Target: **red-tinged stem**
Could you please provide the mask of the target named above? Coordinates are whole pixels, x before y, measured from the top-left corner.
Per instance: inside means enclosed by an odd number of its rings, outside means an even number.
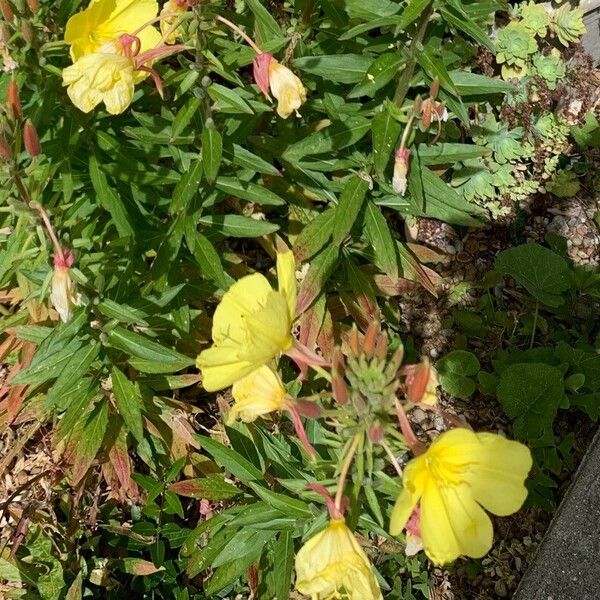
[[[164,99],[164,93],[163,89],[162,82],[157,72],[153,69],[143,65],[138,67],[138,70],[143,71],[149,73],[152,78],[154,83],[161,98]]]
[[[399,477],[403,478],[403,472],[393,452],[390,447],[385,440],[381,440],[379,443],[385,451],[390,461],[394,467]]]
[[[62,247],[59,242],[55,232],[48,215],[44,208],[38,203],[34,203],[34,207],[38,212],[44,224],[48,234],[53,244],[56,254],[63,262],[65,259]]]
[[[343,494],[348,473],[356,452],[360,439],[361,435],[357,434],[354,438],[346,455],[343,462],[338,481],[335,499],[335,506],[340,512],[342,507]]]
[[[323,485],[316,483],[309,483],[307,487],[318,494],[323,497],[325,501],[331,518],[334,519],[344,519],[343,514],[341,510],[336,507],[334,501],[329,492]]]
[[[225,18],[219,15],[218,14],[215,18],[229,27],[234,31],[239,34],[254,51],[258,54],[262,54],[263,52],[251,38],[236,25],[232,22]]]
[[[402,405],[396,397],[394,400],[398,419],[401,431],[405,438],[407,444],[415,455],[423,453],[425,449],[423,444],[417,439]]]
[[[316,460],[317,456],[315,450],[308,439],[306,432],[299,414],[295,407],[290,403],[286,408],[289,413],[297,435],[300,441],[312,460]]]

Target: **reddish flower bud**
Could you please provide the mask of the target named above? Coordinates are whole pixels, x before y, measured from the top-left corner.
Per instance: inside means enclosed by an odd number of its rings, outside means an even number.
[[[374,422],[369,428],[367,432],[368,438],[371,442],[375,444],[379,443],[383,440],[384,436],[384,430],[379,422]]]
[[[376,320],[370,323],[363,340],[363,351],[369,358],[373,354],[377,340],[380,330],[379,324]]]
[[[6,21],[11,22],[13,21],[14,15],[12,11],[11,7],[7,0],[0,0],[0,11]]]
[[[415,403],[433,405],[437,404],[437,398],[436,389],[439,384],[436,370],[426,358],[423,362],[415,365],[407,365],[404,369],[406,375],[405,386],[405,394],[408,401]]]
[[[253,61],[253,75],[256,83],[261,91],[270,102],[271,99],[269,93],[270,78],[269,75],[269,67],[274,59],[272,55],[268,53],[263,53],[258,55],[257,55]]]
[[[9,40],[11,36],[10,30],[4,22],[0,22],[0,46],[7,43]]]
[[[33,30],[31,26],[28,21],[23,20],[21,23],[21,32],[25,41],[30,44],[33,42]]]
[[[42,151],[40,142],[38,134],[36,129],[32,122],[28,119],[25,123],[23,130],[23,135],[24,145],[26,150],[31,157],[35,157],[39,155]]]
[[[399,148],[396,153],[392,184],[394,191],[402,196],[406,193],[407,185],[407,177],[409,166],[410,150],[406,148]]]
[[[7,99],[8,103],[12,109],[14,116],[18,119],[22,119],[23,115],[22,108],[20,101],[18,88],[16,83],[14,79],[11,79],[8,84],[7,91]]]
[[[38,11],[39,7],[39,1],[37,0],[27,0],[28,8],[29,6],[30,11],[34,14]]]
[[[10,146],[4,137],[0,136],[0,158],[7,160],[11,160],[13,155],[12,150]]]

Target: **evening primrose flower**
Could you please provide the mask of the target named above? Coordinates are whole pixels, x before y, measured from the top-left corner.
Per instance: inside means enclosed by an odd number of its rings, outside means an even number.
[[[277,373],[267,366],[263,365],[245,377],[234,383],[232,387],[232,393],[235,403],[228,414],[228,420],[232,421],[237,418],[247,423],[255,420],[270,413],[282,410],[288,406],[289,402],[287,393]]]
[[[533,463],[529,449],[521,444],[491,433],[475,433],[465,428],[458,428],[441,434],[424,453],[411,460],[404,471],[403,488],[392,513],[390,531],[392,535],[399,535],[419,503],[420,509],[420,530],[425,553],[436,566],[446,564],[463,555],[478,559],[491,549],[493,539],[492,523],[484,508],[497,516],[507,516],[519,510],[528,494],[524,482]]]
[[[229,386],[293,347],[294,343],[291,330],[295,312],[297,295],[294,258],[291,250],[277,254],[278,290],[274,290],[262,274],[256,273],[244,277],[232,285],[224,295],[214,314],[212,330],[213,346],[201,352],[197,359],[197,365],[202,371],[204,388],[208,391],[216,391]]]
[[[125,34],[133,34],[140,38],[141,45],[140,51],[144,52],[157,46],[161,38],[160,32],[152,26],[143,27],[158,15],[158,3],[154,0],[92,0],[86,9],[72,16],[67,22],[64,39],[70,46],[71,57],[74,62],[85,55],[99,52],[103,46]]]
[[[409,168],[410,150],[406,148],[400,148],[396,151],[395,158],[392,185],[394,191],[402,196],[405,195],[407,188],[407,177]]]
[[[278,102],[276,111],[280,117],[285,119],[295,112],[299,116],[298,110],[306,100],[306,91],[300,79],[289,69],[280,63],[270,53],[261,53],[254,60],[253,64],[255,81],[265,96],[270,100],[269,89]]]
[[[50,298],[52,305],[59,315],[60,319],[64,322],[70,320],[72,313],[72,308],[80,303],[80,298],[76,291],[76,286],[70,276],[69,270],[74,261],[74,256],[69,250],[63,250],[62,255],[54,255],[54,270],[52,280]]]
[[[310,596],[311,600],[326,600],[343,596],[349,600],[382,600],[382,595],[371,565],[368,558],[342,518],[331,520],[327,527],[308,541],[297,554],[295,563],[296,571],[296,588],[300,593]]]

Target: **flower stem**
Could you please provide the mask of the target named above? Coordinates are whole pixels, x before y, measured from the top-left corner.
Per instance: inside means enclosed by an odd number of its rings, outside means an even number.
[[[346,479],[360,440],[361,434],[357,434],[354,438],[344,459],[338,481],[335,499],[335,505],[338,510],[341,510],[341,507]]]
[[[219,15],[216,15],[216,20],[220,21],[229,27],[235,32],[239,34],[254,51],[258,54],[262,54],[263,52],[251,38],[236,25],[232,22],[225,18]]]
[[[385,440],[381,440],[379,443],[385,451],[388,456],[398,475],[402,478],[403,474],[402,468],[400,466],[392,450]]]

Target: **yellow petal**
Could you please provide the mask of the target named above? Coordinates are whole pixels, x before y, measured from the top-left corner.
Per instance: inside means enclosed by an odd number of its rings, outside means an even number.
[[[273,290],[264,275],[256,273],[242,278],[231,286],[222,299],[213,316],[212,336],[215,343],[220,344],[229,340],[239,344],[244,344],[246,328],[243,317],[261,309],[266,303],[267,295]]]
[[[514,513],[520,509],[527,496],[527,488],[523,485],[532,466],[532,459],[530,450],[519,442],[508,440],[499,435],[490,433],[478,433],[477,437],[480,443],[477,466],[465,473],[465,479],[471,486],[474,498],[493,514],[504,516]]]
[[[400,535],[423,493],[425,487],[427,474],[425,468],[423,457],[418,457],[409,462],[404,471],[403,476],[403,488],[396,502],[391,517],[390,530],[391,535]]]
[[[288,304],[290,318],[293,320],[296,309],[297,291],[296,270],[295,259],[292,251],[287,251],[277,254],[277,270],[278,286],[279,292],[283,294]]]
[[[216,391],[222,389],[231,385],[235,382],[249,374],[264,363],[250,360],[240,359],[238,355],[239,348],[228,346],[214,346],[201,352],[196,361],[197,367],[201,370],[203,378],[202,383],[203,387],[208,391]]]
[[[269,66],[269,83],[271,92],[278,102],[277,111],[280,117],[285,118],[289,117],[293,112],[297,112],[300,107],[306,100],[306,91],[300,79],[289,69],[273,59]]]
[[[287,394],[279,377],[272,369],[264,365],[233,384],[232,393],[235,403],[228,415],[229,420],[238,418],[245,422],[250,422],[271,412],[282,410],[286,403]]]

